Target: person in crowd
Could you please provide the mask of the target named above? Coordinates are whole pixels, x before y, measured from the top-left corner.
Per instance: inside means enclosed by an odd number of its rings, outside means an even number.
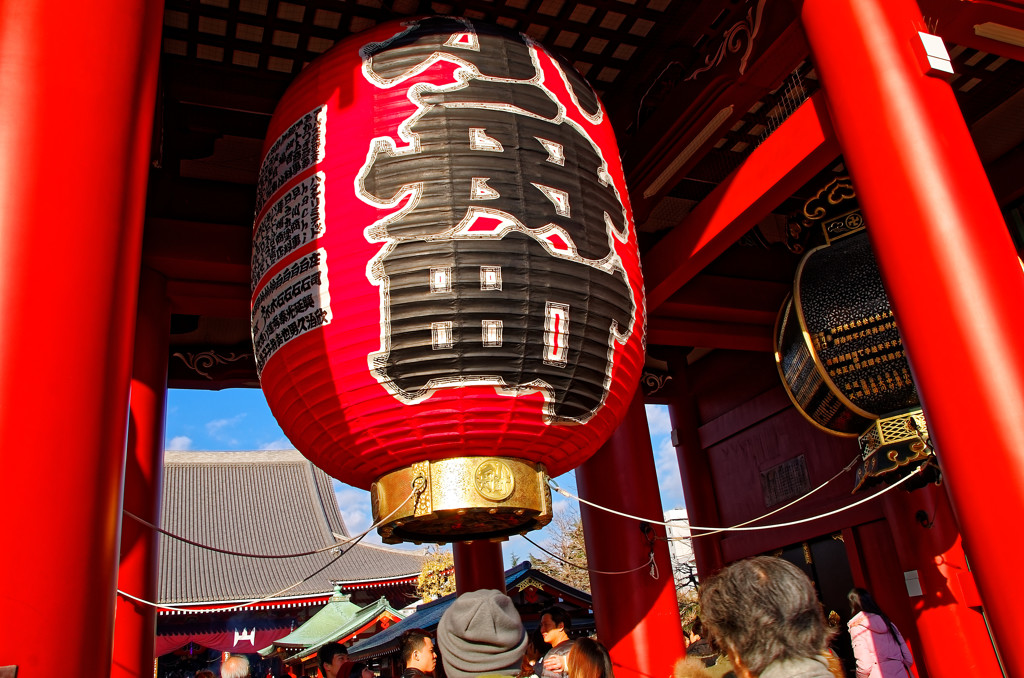
[[[687,642],[686,653],[686,657],[695,657],[701,661],[708,667],[713,666],[717,661],[719,654],[713,647],[709,639],[704,637],[704,632],[702,623],[699,617],[695,617],[688,630],[684,627],[684,633]]]
[[[482,676],[514,676],[518,673],[527,644],[527,637],[519,614],[510,597],[494,589],[482,589],[461,594],[444,612],[437,627],[437,643],[440,650],[445,673],[448,678],[476,678]]]
[[[568,678],[614,678],[611,660],[607,649],[597,640],[590,638],[581,638],[572,643],[571,648],[566,658]]]
[[[828,644],[833,632],[828,626],[812,583],[800,569],[783,559],[761,556],[733,563],[708,579],[701,588],[700,597],[702,622],[714,641],[729,657],[739,678],[833,678],[828,666]]]
[[[856,678],[905,678],[910,675],[909,668],[913,663],[913,658],[905,641],[897,628],[883,612],[867,590],[860,588],[853,588],[847,596],[854,616],[847,622],[856,661]]]
[[[222,678],[248,678],[250,675],[249,661],[244,655],[231,655],[222,663],[220,672]]]
[[[345,665],[348,661],[348,656],[347,649],[339,643],[335,642],[330,642],[325,644],[318,650],[317,657],[318,665],[323,678],[348,678],[348,672]]]
[[[554,605],[542,611],[540,625],[543,640],[552,647],[535,666],[534,674],[542,678],[566,678],[565,658],[571,649],[573,642],[568,635],[572,625],[571,617],[567,611]]]
[[[423,676],[432,676],[435,669],[437,656],[434,648],[433,641],[429,633],[421,629],[410,629],[403,634],[400,643],[400,653],[405,667],[402,678],[423,678]]]
[[[551,645],[544,641],[543,636],[539,628],[528,634],[528,640],[526,650],[522,660],[519,678],[525,678],[534,676],[534,667],[547,651],[551,649]]]
[[[354,662],[348,674],[348,678],[376,678],[374,673],[364,662]]]

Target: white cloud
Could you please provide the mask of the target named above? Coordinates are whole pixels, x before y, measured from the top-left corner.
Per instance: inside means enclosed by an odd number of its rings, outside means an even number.
[[[663,438],[654,450],[655,463],[663,507],[674,508],[685,506],[682,490],[682,483],[676,450],[669,438]]]
[[[671,423],[667,405],[645,405],[646,412],[650,434],[653,439],[663,436],[670,436],[671,432]]]
[[[171,438],[166,447],[167,450],[182,451],[191,450],[192,440],[188,437],[183,435]]]
[[[230,429],[239,423],[247,416],[246,413],[241,413],[233,417],[214,420],[210,421],[205,424],[205,428],[208,434],[213,437],[219,439],[228,436],[224,433],[225,429]]]
[[[295,448],[286,437],[282,437],[275,440],[265,443],[260,444],[258,450],[290,450]]]
[[[367,529],[372,523],[372,519],[369,492],[336,482],[335,487],[335,496],[349,532],[352,535],[356,535]]]

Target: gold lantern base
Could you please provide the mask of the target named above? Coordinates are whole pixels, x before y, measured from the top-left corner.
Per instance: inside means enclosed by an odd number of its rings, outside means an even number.
[[[551,495],[544,465],[506,457],[460,457],[419,463],[383,475],[370,487],[374,523],[386,520],[377,528],[383,542],[393,544],[409,541],[443,543],[484,539],[501,539],[543,527],[552,520]]]

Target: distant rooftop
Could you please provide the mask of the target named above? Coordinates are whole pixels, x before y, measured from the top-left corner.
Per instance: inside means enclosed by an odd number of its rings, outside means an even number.
[[[294,450],[246,452],[166,452],[161,528],[199,543],[237,552],[256,554],[286,554],[312,551],[332,545],[350,536],[335,499],[331,479]],[[335,550],[297,558],[254,558],[218,553],[160,535],[159,602],[165,604],[189,604],[248,601],[262,598],[299,582],[321,568],[326,569],[280,595],[280,599],[331,593],[334,581],[346,585],[410,578],[419,575],[423,553],[360,543],[331,564],[338,554]]]

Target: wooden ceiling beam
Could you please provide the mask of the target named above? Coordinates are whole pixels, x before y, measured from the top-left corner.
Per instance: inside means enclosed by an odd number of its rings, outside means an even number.
[[[982,2],[959,0],[924,0],[920,3],[922,13],[929,25],[936,25],[933,31],[948,42],[1019,61],[1024,61],[1024,7],[1020,3],[1004,0],[989,0]]]
[[[655,316],[650,318],[648,322],[647,341],[649,345],[697,347],[748,351],[771,352],[773,348],[771,325],[747,325],[736,323],[707,322]]]
[[[831,124],[823,94],[819,92],[808,99],[706,198],[691,211],[684,220],[655,245],[643,260],[648,307],[653,313],[676,292],[779,204],[810,180],[841,152]]]
[[[792,285],[772,281],[743,279],[706,273],[697,276],[658,308],[659,315],[681,319],[712,321],[772,326],[783,302]]]
[[[657,112],[641,127],[637,136],[625,150],[627,182],[631,188],[632,207],[639,221],[644,221],[654,207],[714,146],[720,137],[771,91],[778,87],[806,56],[809,50],[804,35],[791,10],[780,10],[767,12],[746,66],[740,65],[741,54],[729,52],[723,61],[707,72],[692,73],[674,87],[670,96],[659,103]]]
[[[250,302],[251,294],[248,284],[239,284],[176,280],[167,280],[167,296],[171,303],[172,312],[176,314],[207,316],[221,318],[250,318]]]
[[[146,221],[143,249],[143,263],[171,280],[205,281],[250,284],[251,230],[238,226],[169,219],[151,218]]]

